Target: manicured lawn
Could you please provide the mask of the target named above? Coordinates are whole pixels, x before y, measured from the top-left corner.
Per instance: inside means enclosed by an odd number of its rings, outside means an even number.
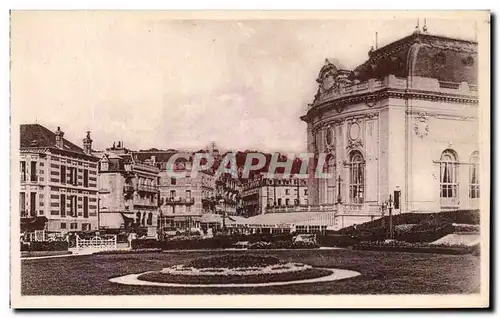
[[[479,258],[471,255],[443,255],[433,254],[343,250],[302,250],[256,251],[218,252],[187,252],[113,255],[96,255],[22,261],[22,294],[27,295],[120,295],[143,294],[319,294],[418,294],[473,293],[479,292]],[[286,261],[304,263],[319,267],[328,267],[354,270],[360,272],[360,276],[344,280],[311,284],[299,284],[282,286],[247,288],[179,288],[119,285],[108,282],[108,278],[134,273],[139,273],[147,271],[160,270],[164,267],[185,263],[199,257],[222,255],[232,253],[245,253],[255,255],[264,255],[277,257]]]

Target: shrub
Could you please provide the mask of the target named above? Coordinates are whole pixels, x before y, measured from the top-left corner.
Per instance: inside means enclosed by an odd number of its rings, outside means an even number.
[[[155,239],[136,239],[131,241],[131,248],[135,250],[136,249],[150,249],[159,248],[160,246],[160,242]]]
[[[186,237],[180,236],[171,238],[161,243],[161,247],[164,249],[208,249],[225,248],[229,248],[237,242],[232,238],[225,236],[217,236],[212,238],[190,237]]]
[[[68,242],[66,241],[45,241],[41,242],[31,242],[27,244],[25,243],[21,245],[21,251],[67,251],[68,249]]]
[[[375,250],[386,251],[409,252],[435,253],[448,254],[466,254],[473,253],[479,247],[471,247],[466,245],[460,244],[451,245],[443,244],[415,243],[406,242],[402,241],[378,241],[374,242],[362,242],[352,247],[357,250]]]
[[[319,248],[319,246],[317,243],[305,241],[295,241],[297,242],[293,242],[290,246],[290,248],[295,249],[304,249],[315,248]]]
[[[226,255],[214,257],[194,259],[187,264],[187,267],[202,268],[226,268],[249,267],[262,267],[284,263],[284,262],[275,257],[269,256],[247,255],[249,254],[240,255],[236,255],[230,254],[231,255]]]
[[[343,234],[331,233],[333,234],[319,235],[317,237],[317,241],[320,246],[327,246],[331,247],[335,246],[340,247],[346,247],[351,246],[359,242],[359,239],[356,238],[351,235],[346,235],[348,234],[342,235]]]
[[[272,243],[266,242],[261,241],[259,242],[254,243],[249,246],[250,249],[268,249],[272,247],[273,245]]]

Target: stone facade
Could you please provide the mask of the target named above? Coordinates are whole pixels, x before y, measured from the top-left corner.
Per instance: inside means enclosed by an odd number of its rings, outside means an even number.
[[[307,205],[308,199],[307,179],[287,178],[289,179],[270,179],[263,177],[258,177],[254,180],[251,180],[243,184],[243,201],[245,210],[248,217],[266,213],[281,212],[287,212],[294,209],[297,205]]]
[[[131,152],[118,142],[118,146],[114,146],[101,153],[95,154],[99,159],[99,195],[100,199],[99,224],[100,228],[107,231],[115,231],[126,230],[143,231],[145,235],[153,236],[156,232],[159,213],[159,190],[158,186],[159,170],[155,165],[148,161],[142,162],[135,158]]]
[[[20,213],[22,230],[30,231],[44,229],[51,232],[88,231],[98,229],[97,159],[90,154],[92,141],[89,132],[83,140],[84,150],[63,138],[64,134],[58,126],[57,132],[53,132],[38,124],[21,125],[20,174],[21,172]],[[33,228],[29,225],[38,223],[41,227]],[[36,222],[42,218],[43,222]]]
[[[434,36],[417,31],[410,36],[372,52],[368,61],[353,71],[342,70],[327,60],[321,70],[317,81],[319,85],[318,92],[303,119],[307,124],[308,152],[330,154],[326,167],[334,176],[334,180],[317,179],[312,175],[309,180],[309,204],[316,205],[337,203],[337,208],[345,226],[366,221],[382,215],[381,205],[396,193],[400,193],[400,203],[395,212],[434,212],[451,209],[465,209],[478,208],[479,188],[478,161],[479,157],[477,71],[474,65],[477,58],[477,43]]]

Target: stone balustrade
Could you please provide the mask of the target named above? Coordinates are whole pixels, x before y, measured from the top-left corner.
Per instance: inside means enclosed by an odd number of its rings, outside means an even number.
[[[420,77],[416,76],[405,78],[399,78],[393,75],[389,75],[382,80],[375,79],[371,79],[365,82],[362,82],[345,86],[336,89],[334,88],[321,94],[320,95],[317,101],[309,106],[311,108],[326,101],[333,100],[356,95],[370,93],[389,88],[396,89],[408,89],[441,93],[470,96],[477,96],[477,86],[473,85],[469,86],[469,84],[465,82],[458,83],[454,82],[443,82],[433,78]]]

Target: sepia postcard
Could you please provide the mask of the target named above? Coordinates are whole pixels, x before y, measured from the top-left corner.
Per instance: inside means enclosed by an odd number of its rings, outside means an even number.
[[[11,307],[18,308],[486,308],[490,307],[490,11],[31,11],[13,10],[10,17],[11,169]]]

